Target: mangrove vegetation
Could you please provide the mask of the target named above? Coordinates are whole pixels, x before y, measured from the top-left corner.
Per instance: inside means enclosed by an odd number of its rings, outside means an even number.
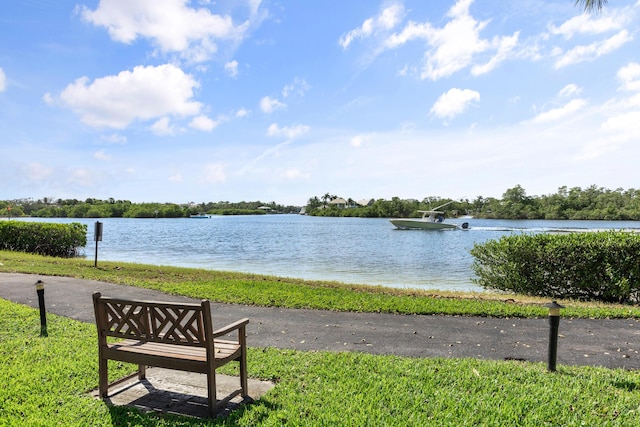
[[[309,215],[326,216],[362,217],[380,218],[409,217],[418,217],[417,210],[428,210],[452,201],[443,209],[447,217],[470,216],[488,219],[537,219],[560,220],[640,220],[640,189],[619,189],[611,190],[593,185],[585,189],[578,187],[568,188],[564,186],[559,188],[556,193],[539,196],[529,196],[523,186],[517,185],[506,190],[500,199],[480,196],[472,200],[467,199],[457,200],[432,196],[426,197],[421,200],[394,197],[390,200],[378,199],[361,200],[357,201],[351,198],[345,198],[327,193],[321,197],[315,196],[309,199],[304,211]]]

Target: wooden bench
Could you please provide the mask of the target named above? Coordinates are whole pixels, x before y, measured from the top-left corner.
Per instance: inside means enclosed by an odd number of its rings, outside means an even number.
[[[148,301],[129,300],[104,297],[97,291],[93,298],[98,335],[99,357],[99,393],[102,398],[108,397],[108,388],[136,375],[140,380],[145,379],[145,366],[151,366],[206,374],[207,378],[209,416],[213,417],[231,399],[239,395],[244,399],[248,397],[246,354],[246,326],[250,320],[244,318],[215,331],[212,326],[210,302],[204,299],[200,304],[188,304]],[[238,361],[240,370],[240,387],[217,403],[215,369],[232,361]],[[109,384],[107,363],[108,359],[138,364],[137,373]],[[218,339],[237,330],[237,341]],[[123,339],[116,342],[109,342],[106,337],[114,337]]]

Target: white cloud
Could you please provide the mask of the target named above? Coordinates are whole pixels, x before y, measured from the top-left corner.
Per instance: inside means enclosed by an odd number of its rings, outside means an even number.
[[[371,134],[361,134],[355,136],[350,139],[350,144],[352,147],[359,148],[369,141],[370,141],[373,135]]]
[[[359,38],[366,38],[371,36],[380,31],[389,30],[393,29],[401,20],[403,17],[405,10],[403,5],[399,3],[394,3],[384,9],[375,17],[366,19],[361,26],[348,32],[340,37],[339,42],[340,46],[345,50],[355,40]]]
[[[262,111],[266,113],[270,113],[278,109],[285,108],[286,104],[283,103],[274,98],[268,96],[264,96],[260,101],[260,107]]]
[[[294,168],[290,169],[286,169],[282,175],[285,179],[290,180],[300,180],[302,179],[307,180],[311,177],[310,173],[306,173],[297,168]]]
[[[52,95],[49,93],[45,93],[42,98],[43,102],[44,102],[48,105],[51,106],[55,105],[56,101],[56,100],[53,95]]]
[[[6,76],[2,68],[0,66],[0,92],[3,92],[6,88]]]
[[[580,150],[577,158],[580,160],[586,160],[593,159],[604,156],[605,154],[621,150],[624,145],[630,142],[637,141],[640,137],[640,111],[613,111],[613,115],[605,120],[600,126],[600,131],[591,138],[587,139],[588,143]],[[616,106],[625,108],[624,103]],[[633,155],[630,160],[633,161]]]
[[[633,62],[627,65],[619,70],[617,74],[618,79],[620,80],[622,84],[621,89],[629,91],[640,91],[640,64]]]
[[[111,144],[126,144],[127,142],[127,137],[119,134],[117,133],[112,133],[114,134],[106,135],[101,135],[100,138],[101,141]]]
[[[518,44],[519,32],[516,32],[512,37],[507,36],[496,38],[492,41],[492,47],[497,48],[496,54],[492,57],[485,64],[479,65],[474,65],[471,70],[472,75],[476,76],[488,73],[497,67],[502,62],[509,58],[511,53]]]
[[[83,5],[79,10],[82,18],[93,25],[106,28],[113,40],[123,43],[130,44],[140,37],[148,39],[163,52],[177,52],[196,62],[207,61],[217,50],[216,41],[222,40],[235,41],[241,40],[249,27],[249,21],[236,25],[230,16],[213,14],[208,8],[189,8],[189,2],[184,0],[137,0],[133,3],[129,0],[101,0],[94,11]]]
[[[171,182],[181,183],[184,181],[183,177],[181,173],[176,173],[176,174],[169,176],[168,180]]]
[[[595,42],[588,45],[582,45],[574,47],[561,56],[555,63],[555,68],[559,69],[566,66],[571,65],[590,60],[592,60],[616,50],[633,39],[633,38],[625,29],[615,35],[605,40],[599,42]]]
[[[563,103],[560,107],[553,108],[538,114],[530,120],[523,122],[526,123],[544,123],[558,121],[565,118],[582,109],[587,105],[587,100],[579,98],[574,98],[580,94],[582,90],[581,88],[574,84],[566,84],[558,93],[555,100],[558,104]],[[568,100],[566,98],[573,98]]]
[[[106,154],[107,153],[103,150],[98,150],[100,151],[95,152],[93,156],[95,159],[102,160],[111,160],[112,157]]]
[[[486,51],[491,44],[479,37],[480,31],[486,27],[487,22],[478,22],[469,14],[469,7],[472,2],[471,0],[460,0],[452,7],[448,14],[452,19],[442,29],[438,29],[429,34],[428,41],[432,49],[425,53],[425,63],[420,77],[434,80],[451,75],[469,65],[475,54]]]
[[[543,112],[534,117],[529,123],[536,123],[556,121],[567,117],[586,106],[587,101],[583,99],[573,99],[566,104],[560,107]]]
[[[589,143],[583,147],[578,153],[575,158],[575,159],[580,161],[596,159],[608,153],[616,151],[620,148],[620,142],[614,139],[608,138],[601,138]]]
[[[166,136],[175,135],[177,132],[175,125],[173,125],[168,117],[163,117],[156,121],[151,127],[151,131],[155,134],[159,136]]]
[[[474,101],[480,101],[480,96],[479,92],[468,89],[463,89],[453,88],[440,96],[431,109],[430,112],[436,116],[436,117],[449,119],[464,112]]]
[[[633,111],[619,112],[610,117],[601,124],[600,128],[604,133],[584,146],[579,155],[579,159],[594,159],[609,153],[621,150],[624,145],[640,139],[640,111]]]
[[[398,47],[407,43],[415,39],[427,39],[435,35],[436,31],[431,25],[430,23],[426,23],[422,24],[413,22],[410,21],[400,33],[395,33],[389,36],[385,41],[385,47],[390,49]]]
[[[562,88],[559,93],[559,97],[570,97],[575,95],[579,95],[581,92],[581,88],[574,84],[569,84]]]
[[[289,127],[285,126],[280,128],[277,123],[272,123],[269,127],[267,131],[267,136],[283,136],[289,139],[293,139],[310,131],[310,127],[306,125],[297,125]]]
[[[126,127],[135,120],[145,121],[167,115],[188,116],[199,114],[201,104],[192,100],[194,88],[198,87],[198,83],[190,76],[174,65],[166,64],[158,66],[139,66],[130,71],[123,71],[116,75],[96,79],[91,83],[87,77],[79,78],[63,90],[59,97],[62,104],[79,114],[83,122],[93,127],[108,127],[121,129]]]
[[[55,170],[51,167],[46,166],[41,163],[37,162],[32,162],[24,166],[24,171],[20,175],[31,181],[37,182],[49,179],[53,174]]]
[[[193,118],[189,125],[191,127],[198,130],[207,131],[211,131],[220,124],[218,121],[215,121],[204,115],[200,115]]]
[[[261,5],[262,1],[263,0],[248,0],[247,2],[251,11],[252,16],[257,14],[259,10],[259,6]]]
[[[416,71],[414,67],[410,67],[406,64],[396,72],[398,76],[402,76],[404,77],[410,75],[415,74]]]
[[[206,183],[220,183],[225,182],[227,177],[224,165],[221,163],[216,163],[214,164],[209,164],[205,166],[204,171],[204,179]]]
[[[282,93],[283,98],[288,98],[291,94],[295,94],[299,96],[303,96],[309,90],[311,86],[307,83],[305,79],[303,79],[296,77],[292,83],[287,85],[283,88]]]
[[[238,73],[238,63],[236,60],[232,60],[234,61],[227,62],[224,67],[224,69],[228,72],[230,76],[234,78],[237,77]]]
[[[629,21],[628,17],[621,13],[617,14],[605,14],[601,15],[587,14],[581,14],[570,19],[559,26],[549,25],[549,30],[552,35],[561,35],[566,39],[570,39],[577,34],[599,34],[614,31],[618,31],[623,28],[625,24]]]
[[[244,108],[241,108],[236,112],[235,117],[239,118],[246,117],[250,112],[250,111]]]
[[[91,170],[84,168],[78,168],[72,170],[69,178],[69,182],[80,186],[89,187],[93,186],[96,181],[98,177],[99,173],[96,173]]]
[[[602,125],[603,130],[618,132],[623,138],[626,141],[640,138],[640,111],[632,111],[609,118]]]
[[[485,63],[472,67],[472,74],[479,75],[490,71],[507,58],[518,42],[519,32],[515,32],[512,36],[496,37],[491,41],[481,38],[480,33],[487,25],[489,21],[478,22],[471,16],[469,9],[474,0],[460,0],[449,9],[447,16],[451,19],[441,28],[435,28],[428,22],[421,23],[409,22],[400,33],[393,34],[385,42],[385,48],[389,49],[396,48],[415,39],[422,39],[426,41],[430,48],[425,52],[421,78],[435,80],[452,75],[456,72],[471,65],[476,55],[489,51],[495,50],[496,54]]]

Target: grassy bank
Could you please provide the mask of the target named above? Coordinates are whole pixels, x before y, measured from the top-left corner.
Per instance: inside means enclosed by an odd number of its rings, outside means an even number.
[[[405,425],[418,426],[431,425],[454,426],[473,425],[520,426],[559,425],[596,425],[627,426],[640,425],[640,381],[636,372],[598,368],[560,366],[555,374],[547,373],[545,365],[537,363],[482,361],[470,359],[416,359],[353,353],[300,352],[285,350],[251,348],[248,356],[250,377],[276,380],[276,387],[256,402],[233,413],[229,419],[215,421],[141,414],[132,409],[109,406],[86,393],[97,386],[97,348],[95,326],[52,315],[48,319],[49,338],[39,338],[39,316],[37,310],[0,299],[0,377],[4,380],[0,392],[0,425],[139,426],[190,426],[213,425],[266,426],[293,425]],[[113,363],[110,367],[112,379],[134,370],[132,366]]]
[[[250,274],[115,262],[100,262],[95,269],[93,260],[54,258],[0,250],[0,272],[14,272],[75,277],[143,287],[198,298],[205,298],[217,302],[293,308],[325,309],[338,311],[381,312],[407,314],[436,314],[505,317],[545,317],[549,311],[543,305],[550,300],[494,293],[464,293],[398,289],[361,285],[349,285],[333,282],[312,281]],[[569,301],[559,301],[567,307],[563,312],[563,316],[581,318],[640,318],[640,307]]]

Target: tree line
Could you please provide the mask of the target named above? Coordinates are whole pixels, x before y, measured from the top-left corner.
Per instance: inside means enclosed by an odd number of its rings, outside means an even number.
[[[640,189],[619,189],[611,190],[593,185],[584,189],[580,187],[561,187],[553,194],[538,196],[528,196],[525,190],[520,184],[506,190],[500,199],[496,198],[479,196],[472,200],[467,199],[459,200],[437,197],[426,197],[422,200],[393,198],[389,200],[379,199],[366,206],[361,206],[350,198],[344,199],[347,203],[338,205],[330,203],[339,197],[328,193],[320,197],[316,196],[309,199],[305,208],[306,214],[320,216],[373,217],[387,218],[400,217],[419,217],[418,210],[429,210],[448,202],[453,202],[442,209],[447,217],[456,217],[466,215],[478,218],[497,219],[611,220],[640,220]]]
[[[310,198],[305,207],[305,214],[320,216],[364,217],[376,218],[418,217],[417,211],[431,209],[448,202],[453,202],[443,208],[447,217],[469,216],[493,219],[556,219],[579,220],[640,220],[640,189],[619,189],[611,190],[593,185],[587,188],[562,186],[553,194],[538,196],[529,196],[520,184],[503,192],[501,199],[479,196],[472,200],[466,199],[460,200],[431,196],[419,200],[394,197],[390,200],[378,199],[363,207],[351,198],[345,198],[345,203],[338,205],[330,203],[339,197],[330,193]],[[134,203],[130,201],[110,199],[104,200],[90,198],[83,201],[44,198],[39,200],[25,199],[0,201],[0,217],[18,217],[22,216],[74,218],[109,218],[114,217],[137,218],[181,218],[200,213],[228,215],[239,214],[289,213],[300,213],[300,207],[280,205],[275,202],[233,202],[225,201],[183,205],[172,203]]]
[[[19,217],[23,216],[57,218],[182,218],[201,213],[226,215],[249,214],[282,213],[298,213],[301,208],[293,206],[285,206],[272,202],[265,203],[260,201],[246,202],[230,202],[226,201],[202,203],[191,203],[184,205],[172,203],[136,203],[126,200],[116,200],[112,198],[105,200],[89,198],[83,201],[72,199],[56,199],[45,198],[37,200],[24,199],[0,201],[0,216],[7,217]]]

